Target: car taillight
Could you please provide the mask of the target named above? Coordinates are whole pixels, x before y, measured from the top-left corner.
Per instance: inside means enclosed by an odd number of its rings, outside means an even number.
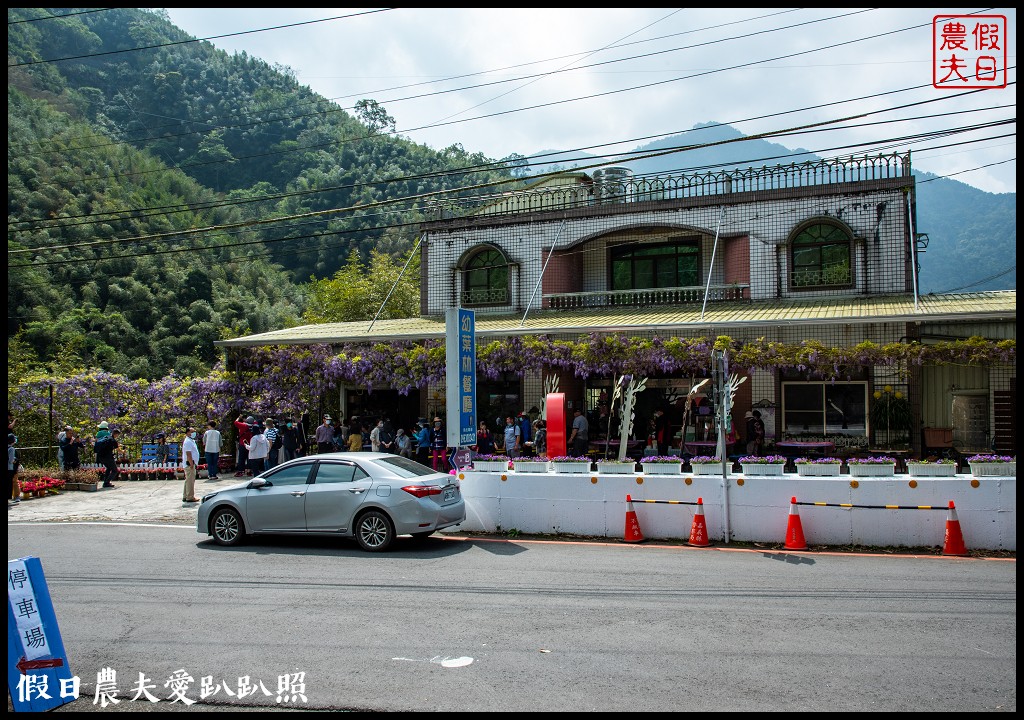
[[[412,485],[401,488],[404,491],[419,498],[426,497],[432,495],[439,495],[443,492],[441,487],[436,485],[429,485],[425,486],[421,485]]]

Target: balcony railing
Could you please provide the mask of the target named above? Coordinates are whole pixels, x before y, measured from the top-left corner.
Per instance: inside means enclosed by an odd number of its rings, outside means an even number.
[[[461,294],[461,305],[465,306],[486,305],[507,305],[509,301],[509,297],[507,288],[489,289],[482,289],[464,290]]]
[[[662,288],[547,294],[542,296],[543,308],[564,310],[616,306],[631,307],[653,305],[672,305],[704,302],[705,286],[689,286],[685,287]],[[743,299],[749,285],[731,284],[727,285],[711,285],[707,290],[709,302]]]

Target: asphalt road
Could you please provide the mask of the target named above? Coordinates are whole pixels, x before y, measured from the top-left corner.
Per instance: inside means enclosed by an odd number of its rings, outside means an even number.
[[[1016,559],[850,555],[601,543],[435,538],[420,543],[402,537],[395,553],[366,554],[349,543],[327,539],[262,539],[237,549],[221,549],[183,524],[16,523],[9,513],[9,558],[39,556],[47,577],[72,670],[82,678],[83,697],[60,711],[92,711],[98,671],[115,668],[122,702],[108,711],[237,710],[246,707],[397,711],[1016,711]],[[236,690],[242,677],[263,681],[267,691],[241,699],[220,693],[189,707],[167,701],[166,680],[181,669],[195,679],[186,696],[197,699],[202,676]],[[277,703],[278,679],[302,674],[305,702]],[[162,702],[129,701],[140,672],[150,680]]]

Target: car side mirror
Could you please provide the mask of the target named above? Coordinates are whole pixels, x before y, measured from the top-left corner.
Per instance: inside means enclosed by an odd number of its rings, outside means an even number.
[[[273,485],[270,481],[263,478],[255,478],[247,485],[248,489],[257,489],[265,487],[269,487]]]

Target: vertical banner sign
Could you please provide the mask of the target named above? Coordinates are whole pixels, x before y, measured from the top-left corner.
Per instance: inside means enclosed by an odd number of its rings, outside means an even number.
[[[463,447],[476,444],[477,437],[476,408],[476,388],[475,371],[476,363],[475,318],[474,311],[460,308],[446,309],[446,362],[447,444],[451,447]]]
[[[28,557],[8,562],[8,673],[10,697],[15,711],[47,711],[72,701],[78,697],[78,679],[73,677],[68,664],[51,599],[39,559]]]

